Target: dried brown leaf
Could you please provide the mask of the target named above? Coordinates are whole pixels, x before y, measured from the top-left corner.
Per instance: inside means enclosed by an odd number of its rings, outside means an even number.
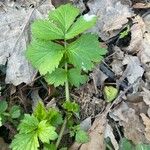
[[[128,18],[132,17],[134,15],[131,9],[128,5],[123,5],[120,1],[116,0],[98,0],[92,1],[92,0],[87,3],[88,7],[89,5],[90,12],[88,13],[93,14],[94,14],[98,16],[98,18],[97,25],[90,31],[98,33],[100,37],[104,40],[107,40],[112,37],[117,35],[120,31],[120,30],[128,21],[127,17]]]
[[[142,118],[143,122],[146,127],[145,128],[145,136],[150,142],[150,118],[149,118],[143,113],[140,114],[140,115]]]
[[[130,140],[134,143],[135,143],[135,144],[148,142],[148,141],[145,137],[143,133],[144,133],[144,125],[142,124],[138,115],[136,115],[135,110],[129,107],[128,106],[125,102],[123,102],[111,112],[110,113],[110,117],[114,119],[115,121],[119,121],[120,126],[123,126],[124,132],[125,137]]]

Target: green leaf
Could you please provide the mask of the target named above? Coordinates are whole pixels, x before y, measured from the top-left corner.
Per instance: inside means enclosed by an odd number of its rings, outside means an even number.
[[[34,110],[33,115],[40,121],[45,119],[47,115],[47,111],[44,105],[40,100]]]
[[[52,108],[48,110],[47,117],[46,118],[47,120],[51,125],[56,127],[57,126],[63,123],[63,119],[61,114],[60,113],[60,112],[53,108]]]
[[[147,144],[139,144],[135,146],[135,150],[150,150],[150,143],[149,145]]]
[[[63,104],[63,108],[67,110],[69,112],[73,112],[74,113],[79,112],[79,105],[77,103],[68,101],[65,101]]]
[[[102,55],[106,54],[106,50],[100,48],[100,43],[99,45],[98,37],[94,35],[90,34],[83,34],[79,39],[72,43],[67,47],[67,52],[69,60],[70,63],[74,65],[77,69],[81,70],[82,68],[85,71],[91,70],[94,66],[94,63],[92,62],[98,62],[102,59]]]
[[[85,75],[81,75],[81,71],[77,69],[73,68],[75,69],[70,69],[68,72],[68,77],[70,84],[75,86],[78,87],[81,85],[79,84],[84,84],[86,82],[87,78],[87,76]]]
[[[25,114],[24,118],[21,122],[18,128],[18,130],[20,130],[19,134],[20,133],[24,133],[27,134],[28,133],[36,130],[38,126],[39,122],[37,118],[32,115],[32,116],[28,114]]]
[[[55,87],[58,87],[56,86],[62,85],[62,87],[67,79],[67,74],[65,70],[61,68],[57,68],[58,69],[54,69],[56,70],[51,73],[52,74],[47,73],[49,74],[46,74],[45,79],[48,83],[49,84],[54,84]]]
[[[7,107],[8,107],[8,103],[4,100],[0,101],[0,114],[6,111]]]
[[[62,39],[64,38],[64,34],[62,30],[63,29],[61,29],[51,21],[45,20],[39,20],[35,21],[32,25],[32,33],[33,37],[44,40],[49,40]]]
[[[34,67],[38,69],[42,75],[43,75],[49,72],[50,73],[55,70],[56,67],[58,67],[59,63],[63,56],[64,50],[63,52],[63,47],[61,45],[54,43],[50,41],[42,41],[35,39],[37,40],[33,40],[29,46],[27,52],[27,57],[30,61]]]
[[[44,150],[57,150],[56,146],[53,144],[44,144]]]
[[[24,134],[25,133],[21,134],[17,134],[13,140],[10,146],[11,149],[12,147],[12,150],[38,150],[39,144],[37,134],[36,132],[30,132],[32,133]]]
[[[71,27],[68,31],[66,35],[66,39],[70,39],[76,36],[81,33],[82,33],[88,29],[92,27],[96,24],[96,17],[95,15],[91,15],[85,14],[86,15],[82,16],[79,18],[77,20]]]
[[[82,130],[78,130],[76,133],[76,134],[75,138],[76,142],[81,143],[87,143],[89,141],[89,137],[87,133],[86,132]]]
[[[113,101],[117,96],[118,94],[118,89],[112,86],[105,86],[104,89],[104,96],[106,101],[109,102]]]
[[[62,5],[58,8],[53,11],[51,11],[49,15],[49,19],[54,21],[56,25],[57,24],[59,27],[60,28],[61,28],[64,33],[65,34],[69,28],[73,23],[75,19],[79,14],[79,9],[70,4],[65,4],[67,5]]]
[[[128,34],[130,30],[130,26],[128,25],[127,24],[126,30],[120,33],[119,39],[121,39],[128,35]]]
[[[127,139],[126,138],[122,138],[119,145],[120,145],[119,148],[119,150],[133,150],[134,148],[133,149],[133,144]]]
[[[59,150],[68,150],[67,147],[62,147],[64,148],[60,148]]]
[[[11,117],[11,118],[16,119],[14,118],[19,118],[21,114],[20,107],[16,105],[12,106],[12,107],[9,112],[9,113]]]
[[[56,132],[55,131],[55,127],[51,126],[47,123],[47,120],[44,120],[40,122],[38,126],[38,136],[40,140],[44,143],[49,143],[49,140],[55,140],[58,136]]]
[[[0,128],[2,125],[2,117],[0,115]]]

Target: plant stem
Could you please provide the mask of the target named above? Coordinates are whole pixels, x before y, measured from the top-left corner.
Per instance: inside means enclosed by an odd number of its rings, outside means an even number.
[[[63,135],[64,131],[66,127],[67,119],[67,117],[65,117],[64,122],[62,126],[56,143],[56,147],[57,149],[59,145]]]
[[[69,93],[69,89],[68,76],[67,79],[65,83],[65,91],[66,101],[69,101],[70,99]],[[66,61],[65,66],[65,71],[68,72],[68,65]]]
[[[56,144],[56,148],[58,148],[59,145],[63,135],[64,131],[66,127],[67,121],[67,115],[64,120],[63,124],[60,131]],[[66,101],[70,101],[69,89],[68,76],[67,77],[65,84],[65,93]],[[68,65],[67,60],[65,64],[65,70],[67,74],[68,71]],[[66,48],[66,44],[67,44],[65,39],[64,42],[64,48]]]

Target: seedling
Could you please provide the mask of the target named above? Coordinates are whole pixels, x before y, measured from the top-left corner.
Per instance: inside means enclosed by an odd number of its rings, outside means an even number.
[[[48,18],[44,20],[39,20],[35,21],[32,25],[32,40],[27,50],[27,58],[31,63],[40,73],[45,79],[48,84],[52,84],[56,87],[62,85],[60,86],[65,86],[65,101],[66,101],[63,105],[66,115],[63,121],[63,124],[59,134],[57,134],[55,129],[57,124],[56,125],[51,123],[48,118],[53,114],[53,111],[48,113],[44,110],[44,106],[42,106],[42,110],[39,111],[38,115],[36,115],[36,111],[31,115],[26,115],[19,127],[19,134],[15,136],[15,138],[12,143],[11,148],[14,150],[18,150],[22,149],[29,150],[37,150],[40,145],[38,139],[45,145],[46,142],[45,150],[47,146],[48,147],[54,147],[57,149],[59,145],[63,135],[63,133],[67,125],[70,130],[73,125],[68,125],[74,114],[79,112],[79,106],[75,103],[70,101],[69,86],[73,86],[78,87],[82,84],[86,82],[87,76],[88,71],[92,70],[95,64],[100,62],[103,57],[106,53],[106,50],[101,48],[98,40],[98,36],[90,33],[82,34],[86,30],[94,26],[96,22],[96,16],[86,14],[82,16],[78,8],[76,8],[70,4],[66,4],[61,6],[53,11],[51,11]],[[74,131],[77,141],[82,142],[87,142],[87,136],[85,132],[80,130],[80,128],[76,128]],[[56,143],[51,142],[57,139]],[[56,117],[54,120],[58,118]]]
[[[8,105],[7,101],[3,100],[1,101],[0,102],[0,126],[2,126],[5,122],[10,121],[12,124],[14,120],[14,119],[18,119],[19,118],[21,114],[21,110],[19,106],[15,105],[13,106],[9,109],[8,110]]]

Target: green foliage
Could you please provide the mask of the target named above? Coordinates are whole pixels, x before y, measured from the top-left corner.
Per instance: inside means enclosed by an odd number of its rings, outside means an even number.
[[[40,100],[39,102],[35,108],[33,114],[39,121],[45,120],[47,116],[47,111],[44,105]]]
[[[32,25],[32,31],[33,39],[27,50],[27,57],[34,67],[39,70],[40,74],[45,76],[46,81],[50,84],[54,84],[54,86],[64,85],[64,83],[68,80],[70,84],[79,87],[79,85],[85,83],[87,78],[85,75],[81,75],[83,69],[86,72],[90,70],[94,67],[94,63],[100,62],[102,56],[106,54],[106,50],[101,48],[98,40],[98,36],[89,33],[81,35],[77,40],[74,39],[72,43],[67,40],[73,38],[86,30],[92,27],[96,22],[96,17],[92,15],[90,16],[86,14],[86,15],[76,18],[79,14],[79,9],[74,7],[70,4],[66,4],[61,6],[53,11],[49,15],[48,20],[39,20],[35,21]],[[64,65],[60,65],[60,61],[61,64],[70,63],[70,67],[66,70]],[[57,41],[60,40],[62,41]]]
[[[121,32],[119,38],[120,39],[121,39],[127,36],[130,30],[130,26],[128,25],[125,31]]]
[[[3,101],[0,101],[0,114],[1,114],[6,111],[7,107],[8,109],[8,104],[5,100],[1,100]]]
[[[48,84],[52,84],[56,87],[60,85],[65,85],[66,93],[66,101],[63,105],[65,112],[66,117],[62,126],[59,137],[54,129],[59,125],[63,123],[62,115],[59,111],[53,108],[47,109],[45,108],[44,104],[40,102],[36,107],[32,115],[26,115],[18,128],[19,132],[15,137],[11,145],[13,150],[18,150],[23,148],[23,146],[25,150],[28,150],[31,143],[33,143],[33,146],[31,150],[35,150],[40,147],[39,140],[44,144],[44,150],[49,149],[53,150],[57,149],[65,127],[65,122],[72,122],[74,114],[79,114],[79,106],[74,102],[69,102],[69,85],[78,87],[82,84],[86,82],[87,78],[86,73],[92,70],[95,64],[96,63],[100,62],[103,57],[106,53],[106,50],[100,47],[100,44],[98,40],[98,36],[89,33],[83,34],[82,33],[95,25],[96,21],[96,15],[91,15],[85,14],[84,16],[80,15],[79,9],[75,7],[70,4],[66,4],[61,6],[55,10],[51,11],[47,19],[35,21],[32,25],[32,40],[27,50],[26,54],[28,59],[35,68],[39,70],[40,74],[43,75]],[[74,135],[77,142],[83,143],[88,141],[87,133],[81,130],[79,126],[73,127],[73,123],[70,123],[69,130],[71,129],[72,134]],[[55,140],[58,137],[55,147],[51,141]],[[27,139],[23,141],[23,134]],[[18,142],[20,144],[17,146]]]
[[[79,112],[79,105],[78,104],[74,102],[67,101],[63,103],[63,108],[67,110],[68,112],[72,112],[75,113]]]
[[[40,147],[39,140],[43,143],[48,143],[48,145],[50,141],[55,141],[53,140],[57,139],[58,135],[55,130],[57,129],[55,128],[63,122],[63,120],[61,114],[57,110],[52,108],[48,109],[47,110],[42,102],[39,102],[35,108],[35,109],[32,115],[26,114],[18,127],[18,130],[19,132],[15,137],[11,144],[11,148],[14,150],[18,150],[22,149],[29,150],[36,150]]]
[[[116,97],[118,94],[118,89],[112,86],[105,86],[104,89],[104,96],[106,101],[109,102],[113,101]]]
[[[53,108],[51,108],[47,110],[42,102],[39,102],[36,107],[33,113],[33,114],[39,121],[46,120],[47,120],[47,122],[53,126],[57,126],[61,124],[63,121],[62,116],[59,111]]]
[[[19,106],[16,105],[12,106],[9,110],[8,108],[8,104],[6,100],[2,100],[1,102],[0,100],[0,126],[2,126],[5,122],[10,121],[12,123],[14,123],[14,119],[18,119],[21,115],[21,110]]]
[[[44,144],[44,150],[57,150],[56,146],[53,144],[46,144],[48,143]]]
[[[79,125],[75,125],[77,126],[71,126],[70,129],[70,135],[71,137],[75,136],[75,141],[79,143],[87,143],[89,141],[89,137],[87,133],[79,127],[81,126]]]
[[[87,132],[83,131],[84,130],[80,130],[76,132],[75,138],[76,142],[81,143],[86,143],[90,140],[89,139]]]
[[[128,139],[124,138],[122,138],[122,140],[120,142],[120,148],[118,149],[123,150],[132,150],[133,149],[133,145],[132,144]]]
[[[9,113],[10,113],[11,118],[16,119],[14,118],[19,118],[21,114],[20,109],[20,107],[16,105],[13,105],[15,106],[11,106],[13,107],[11,108]]]
[[[119,145],[120,145],[119,148],[120,146],[119,150],[149,150],[150,149],[150,145],[144,144],[140,144],[134,145],[132,142],[125,138],[122,138]]]
[[[62,46],[53,42],[49,41],[45,41],[39,40],[35,39],[37,40],[33,40],[29,46],[27,52],[27,56],[28,58],[31,62],[33,66],[39,70],[42,75],[44,75],[49,72],[50,73],[55,70],[56,67],[58,67],[59,63],[63,56],[64,51]]]

